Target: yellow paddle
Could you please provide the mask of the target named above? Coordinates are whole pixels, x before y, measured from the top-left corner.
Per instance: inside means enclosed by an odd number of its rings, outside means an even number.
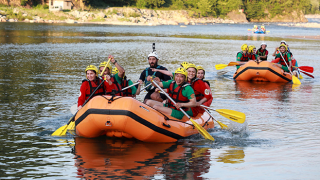
[[[220,125],[221,129],[228,129],[228,126],[215,119],[208,110],[204,108],[207,113]]]
[[[67,130],[69,130],[74,129],[75,125],[75,123],[74,119],[77,113],[75,113],[69,120],[67,124],[59,128],[54,132],[53,131],[52,136],[64,136],[66,134]],[[88,99],[84,102],[83,106],[91,99],[94,94],[100,87],[104,82],[104,79],[99,85],[91,94]],[[100,76],[102,76],[111,59],[109,59],[105,67],[101,73]]]
[[[232,110],[226,109],[215,109],[202,105],[200,105],[201,107],[212,110],[217,112],[221,115],[235,122],[240,123],[244,123],[245,121],[246,115],[244,113]]]
[[[292,80],[293,84],[301,84],[300,80],[295,76],[293,74],[286,61],[283,57],[281,53],[282,52],[279,53],[285,63],[288,68],[288,69],[290,72],[292,76]]]
[[[194,126],[202,136],[206,139],[208,139],[214,141],[214,138],[200,125],[196,122],[181,108],[179,108],[181,112],[183,112],[189,119],[193,124]],[[152,83],[157,86],[157,88],[161,90],[161,92],[167,96],[169,100],[170,99],[175,105],[177,103],[161,88],[156,82]],[[152,82],[154,81],[153,79]]]
[[[223,69],[228,66],[232,66],[239,65],[239,63],[235,62],[231,62],[228,64],[219,64],[215,65],[215,67],[218,71],[219,70]]]

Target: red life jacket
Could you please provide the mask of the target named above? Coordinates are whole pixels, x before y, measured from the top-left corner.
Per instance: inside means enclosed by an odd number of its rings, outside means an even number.
[[[237,57],[240,52],[242,55],[241,59],[239,60],[242,62],[248,62],[249,60],[249,55],[250,54],[246,53],[245,54],[241,51],[237,53]]]
[[[133,95],[132,96],[132,92],[131,88],[129,88],[127,89],[122,92],[122,96],[127,96],[132,97]],[[130,86],[129,85],[129,79],[127,79],[126,75],[122,81],[121,86],[123,88]]]
[[[203,90],[202,92],[197,91],[195,87],[194,89],[194,85],[198,80],[203,81],[203,80],[197,78],[191,82],[191,86],[194,90],[196,99],[197,102],[204,98],[206,96],[203,94]],[[207,101],[203,103],[203,105],[211,107],[210,106],[211,104],[213,99],[212,96],[212,94],[210,99],[207,99]],[[198,107],[194,107],[192,109],[194,113],[195,111],[197,115],[197,111],[198,113],[200,108]],[[211,94],[211,90],[209,85],[206,83],[204,83],[207,90],[208,88],[209,92],[207,92]]]
[[[116,89],[116,91],[119,92],[114,95],[118,96],[122,96],[122,91],[121,93],[122,88],[121,84],[118,83],[113,75],[112,75],[110,79],[113,84],[115,85]]]
[[[287,63],[287,66],[289,66],[288,56],[288,52],[286,52],[283,56],[282,54],[282,58],[280,54],[280,64],[286,66],[286,64]],[[285,58],[286,63],[284,61],[283,58],[284,60]]]
[[[251,53],[249,54],[248,55],[248,56],[250,60],[255,60],[255,54]]]
[[[169,85],[168,92],[169,96],[177,103],[188,103],[189,101],[190,100],[186,97],[182,95],[182,90],[187,86],[191,84],[184,83],[180,85],[176,88],[174,90],[174,87],[176,83],[175,81],[171,81],[173,82]],[[177,110],[181,111],[175,107],[173,102],[169,99],[168,100],[168,107]],[[185,111],[189,110],[187,109],[189,108],[183,107],[181,108]]]
[[[91,88],[87,88],[86,93],[85,91],[86,95],[86,101],[92,93],[99,85],[102,81],[100,78],[96,78],[98,79],[95,82],[91,81],[87,80],[89,79],[85,79],[81,82],[83,83],[87,81],[90,87]],[[99,95],[105,95],[106,93],[104,86],[104,84],[102,84],[99,88],[94,94],[92,97]]]

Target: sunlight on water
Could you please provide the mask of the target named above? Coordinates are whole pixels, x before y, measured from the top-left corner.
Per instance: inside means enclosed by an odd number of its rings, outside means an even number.
[[[320,45],[320,40],[295,38],[297,36],[317,36],[320,30],[313,28],[283,27],[272,24],[266,26],[270,33],[265,35],[253,35],[246,30],[254,24],[219,24],[204,26],[188,26],[184,29],[177,26],[136,27],[128,26],[46,24],[2,23],[0,27],[0,91],[1,95],[0,102],[1,115],[0,132],[1,147],[0,156],[0,179],[106,179],[127,178],[138,179],[304,179],[317,179],[320,174],[318,168],[320,164],[319,157],[319,98],[320,90],[318,52]],[[173,72],[183,60],[206,68],[206,79],[210,82],[214,100],[211,107],[217,109],[229,109],[245,113],[246,121],[242,124],[231,121],[216,112],[212,112],[215,118],[228,126],[229,130],[222,130],[219,125],[208,131],[215,138],[214,142],[206,140],[199,134],[180,140],[176,143],[145,143],[130,139],[114,139],[104,138],[90,139],[75,137],[69,133],[67,137],[50,137],[51,133],[68,122],[71,116],[70,107],[76,103],[81,82],[85,77],[84,70],[87,65],[92,64],[98,65],[111,53],[125,69],[128,76],[134,82],[138,80],[141,72],[147,67],[147,54],[151,52],[153,41],[160,56],[159,63]],[[314,66],[314,79],[304,74],[299,87],[291,84],[269,83],[233,82],[234,67],[227,67],[219,71],[214,68],[215,64],[226,64],[236,60],[236,55],[243,43],[252,44],[259,48],[262,41],[267,42],[270,55],[282,39],[286,40],[300,66]],[[136,98],[142,102],[146,93],[144,92]]]

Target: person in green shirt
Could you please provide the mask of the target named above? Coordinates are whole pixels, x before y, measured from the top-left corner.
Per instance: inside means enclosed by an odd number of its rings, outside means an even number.
[[[171,101],[168,98],[168,102],[164,104],[160,102],[153,100],[149,100],[145,103],[148,105],[166,114],[178,119],[182,119],[184,115],[180,110],[181,107],[189,116],[193,116],[192,108],[197,106],[196,101],[194,90],[192,88],[187,82],[186,84],[187,76],[187,72],[184,68],[180,67],[175,71],[174,80],[164,81],[161,82],[153,81],[153,83],[157,83],[161,88],[168,89],[168,93],[171,98],[177,103],[175,104]],[[156,89],[157,92],[160,89]]]
[[[276,59],[278,58],[280,59],[278,64],[274,64],[277,66],[281,68],[286,72],[290,72],[289,69],[290,68],[291,70],[292,66],[291,55],[287,50],[287,46],[283,44],[281,44],[279,48],[280,52],[276,54]]]
[[[118,67],[116,67],[112,69],[112,73],[117,83],[120,84],[120,85],[122,89],[129,86],[133,84],[133,82],[125,76],[125,72],[123,75],[123,78],[119,77],[119,72],[117,68]],[[128,89],[124,90],[121,94],[121,96],[127,96],[134,97],[140,93],[140,89],[141,85],[139,82],[138,87],[134,86],[133,86]]]
[[[239,64],[238,66],[237,64],[237,69],[239,69],[241,65],[242,65],[246,64],[249,60],[248,46],[247,44],[243,44],[241,47],[241,50],[243,51],[238,52],[237,55],[237,60]]]

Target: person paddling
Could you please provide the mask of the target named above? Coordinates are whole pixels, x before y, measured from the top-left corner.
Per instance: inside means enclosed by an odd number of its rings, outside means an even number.
[[[99,78],[98,77],[98,69],[97,67],[93,65],[88,65],[85,70],[86,74],[86,79],[83,80],[80,89],[80,93],[78,99],[78,108],[76,109],[80,110],[85,101],[88,99],[91,94],[99,85],[103,80]],[[95,93],[94,96],[101,95],[105,95],[107,91],[109,91],[113,89],[114,87],[112,81],[110,80],[110,76],[106,76],[106,81],[104,81],[104,82]]]
[[[263,41],[260,47],[256,53],[259,57],[261,61],[267,61],[268,54],[268,50],[266,50],[267,44],[264,42]]]
[[[122,87],[121,85],[121,81],[124,76],[125,72],[124,68],[117,62],[112,55],[109,55],[110,62],[114,64],[118,70],[116,74],[112,75],[111,76],[112,68],[112,67],[109,63],[103,75],[103,79],[105,76],[109,76],[110,78],[110,79],[115,86],[114,87],[116,88],[113,88],[117,91],[116,95],[119,96],[123,95],[122,94],[121,91]],[[107,63],[107,62],[103,61],[105,62],[101,62],[99,66],[99,73],[103,70]]]
[[[124,74],[124,75],[122,79],[117,79],[119,78],[117,74],[120,72],[118,71],[117,67],[116,67],[112,69],[112,74],[116,74],[114,75],[116,78],[118,83],[122,88],[122,89],[126,87],[130,86],[134,83]],[[137,89],[140,89],[141,85],[140,83],[136,86],[138,87],[134,86],[133,86],[121,92],[122,94],[120,95],[124,96],[135,97],[137,94]],[[139,91],[140,93],[140,90]]]
[[[188,74],[187,78],[187,82],[190,84],[193,89],[194,90],[197,103],[197,106],[203,105],[211,107],[210,106],[211,104],[213,99],[211,91],[211,89],[206,86],[206,83],[200,79],[199,79],[196,77],[197,73],[197,69],[195,65],[193,64],[189,64],[187,70]],[[200,108],[196,109],[197,108],[193,108],[193,113],[194,115],[198,113],[195,111],[199,111]]]
[[[184,68],[180,67],[175,71],[174,80],[163,81],[161,82],[154,80],[153,83],[157,83],[160,87],[164,88],[168,88],[168,93],[171,98],[176,102],[176,105],[168,99],[168,102],[165,104],[162,103],[157,101],[148,99],[146,102],[146,104],[166,114],[178,119],[182,119],[184,115],[185,114],[178,109],[181,108],[190,116],[194,116],[193,111],[190,109],[197,106],[194,92],[191,86],[186,82],[188,73],[187,72]],[[154,90],[159,91],[157,88]]]
[[[171,77],[169,76],[156,71],[153,72],[151,68],[153,68],[162,70],[166,70],[168,69],[160,65],[158,65],[158,62],[159,58],[157,53],[155,52],[151,52],[148,56],[148,62],[150,66],[151,67],[146,68],[141,74],[139,80],[140,84],[143,83],[145,83],[145,87],[146,86],[150,83],[152,78],[157,81],[166,81],[171,80]],[[147,99],[152,99],[161,102],[166,99],[166,96],[163,94],[158,93],[160,92],[155,92],[155,87],[151,86],[150,86],[145,90],[148,92],[145,97],[144,100],[145,103]]]
[[[241,47],[241,51],[237,53],[237,61],[241,61],[237,63],[239,63],[239,65],[237,65],[237,69],[239,69],[241,65],[243,65],[249,61],[248,46],[247,44],[243,44]]]
[[[286,42],[285,40],[282,40],[280,43],[281,46],[282,44],[286,45],[287,49],[288,52],[291,53],[291,57],[292,55],[292,54],[289,48],[289,46]],[[279,54],[280,50],[279,52],[279,47],[276,47],[274,53],[273,52],[272,56],[276,56],[276,54]]]
[[[275,65],[281,68],[286,72],[290,72],[291,69],[292,71],[292,67],[291,52],[290,54],[287,50],[287,46],[285,44],[281,44],[279,47],[280,52],[277,54],[276,55],[276,59],[271,62],[276,62],[278,61],[279,63]],[[297,73],[295,72],[293,72],[293,75],[297,76]],[[286,62],[283,61],[285,60]],[[289,69],[290,67],[290,71]]]

